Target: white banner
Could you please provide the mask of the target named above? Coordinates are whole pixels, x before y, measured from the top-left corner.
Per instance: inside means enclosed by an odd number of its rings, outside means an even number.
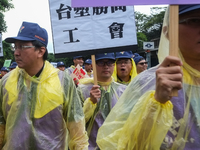
[[[3,57],[3,49],[2,38],[2,34],[0,32],[0,57]]]
[[[51,21],[53,35],[54,47],[55,54],[75,53],[80,52],[87,54],[92,51],[93,54],[98,53],[93,50],[102,50],[109,49],[110,51],[129,50],[134,50],[132,49],[126,49],[128,47],[133,47],[137,45],[137,41],[135,24],[134,11],[134,6],[106,7],[93,7],[71,8],[71,0],[49,0]],[[120,47],[122,49],[116,49]],[[123,47],[126,47],[124,50]]]

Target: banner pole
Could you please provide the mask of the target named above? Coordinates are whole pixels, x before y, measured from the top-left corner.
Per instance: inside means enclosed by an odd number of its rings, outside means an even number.
[[[169,23],[169,55],[172,56],[178,57],[179,41],[179,37],[178,39],[179,33],[179,5],[170,5]],[[174,89],[175,90],[172,90],[171,96],[178,96],[178,90]],[[170,65],[173,66],[173,65],[174,64]]]
[[[94,85],[97,85],[97,77],[96,66],[95,55],[91,55],[92,62],[93,74],[94,81]]]

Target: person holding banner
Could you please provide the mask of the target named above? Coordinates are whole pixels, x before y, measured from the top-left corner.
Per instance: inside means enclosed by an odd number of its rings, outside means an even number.
[[[189,150],[194,149],[196,150],[200,148],[200,69],[200,5],[179,5],[179,58],[173,56],[169,56],[169,37],[168,33],[170,28],[169,23],[169,9],[166,11],[163,26],[159,48],[159,57],[160,65],[139,74],[129,85],[115,106],[111,111],[104,123],[98,132],[97,142],[100,149],[107,150],[114,149],[127,150],[142,150],[146,149],[151,150],[178,150]],[[178,90],[178,96],[176,97],[172,96],[173,90]]]
[[[129,84],[131,80],[133,80],[135,76],[137,76],[136,66],[135,63],[132,58],[133,55],[131,51],[124,51],[120,52],[116,52],[116,64],[114,70],[113,75],[112,75],[115,81],[118,82],[122,84],[128,85]]]
[[[57,69],[47,61],[46,61],[48,53],[46,48],[48,43],[48,35],[45,29],[40,27],[37,23],[23,22],[16,37],[10,37],[5,39],[6,42],[16,44],[13,48],[15,59],[18,65],[18,67],[13,70],[2,79],[0,83],[0,149],[13,150],[37,149],[54,150],[68,150],[68,144],[70,149],[77,150],[84,149],[88,149],[88,138],[85,129],[85,122],[82,106],[72,79],[67,72],[61,71]]]
[[[97,148],[96,139],[97,133],[99,128],[103,123],[112,108],[116,103],[123,92],[125,90],[126,86],[118,83],[113,80],[112,75],[114,68],[115,60],[114,53],[104,53],[102,54],[97,54],[95,55],[96,63],[97,77],[98,85],[94,85],[94,79],[92,78],[85,78],[80,80],[80,82],[79,87],[78,87],[81,99],[84,103],[83,108],[85,116],[86,122],[87,131],[89,138],[89,150],[93,150]]]
[[[74,65],[72,65],[66,69],[69,71],[69,74],[72,74],[75,69],[77,66],[77,65],[81,65],[79,66],[82,67],[84,62],[83,57],[84,56],[75,56],[74,58],[73,56],[73,61]]]
[[[74,76],[72,75],[74,71],[76,68],[77,67],[78,69],[80,65],[81,68],[81,70],[84,62],[83,57],[84,56],[77,56],[73,57],[73,59],[74,65],[71,65],[71,66],[67,68],[69,74],[73,76],[72,77]],[[79,80],[77,78],[73,78],[74,82],[76,86],[77,87],[79,83]]]

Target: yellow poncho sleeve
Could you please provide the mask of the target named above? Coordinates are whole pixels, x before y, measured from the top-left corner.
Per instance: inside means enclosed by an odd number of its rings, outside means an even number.
[[[117,104],[113,108],[109,114],[101,128],[99,129],[97,137],[97,143],[100,149],[107,150],[114,149],[123,150],[133,150],[153,149],[151,150],[159,149],[162,143],[164,138],[172,123],[173,111],[172,112],[173,104],[169,101],[164,104],[159,103],[154,99],[155,79],[155,73],[156,67],[148,72],[141,73],[141,75],[136,77],[129,85],[120,98]],[[148,83],[147,81],[143,79],[148,79]]]
[[[85,117],[85,122],[87,123],[94,113],[94,112],[96,108],[97,104],[95,104],[89,99],[91,98],[87,98],[84,103],[83,110]]]

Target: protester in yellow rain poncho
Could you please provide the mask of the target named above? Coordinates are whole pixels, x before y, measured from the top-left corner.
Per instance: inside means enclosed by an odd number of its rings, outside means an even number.
[[[133,59],[136,65],[136,69],[138,74],[146,70],[147,70],[148,64],[148,62],[141,56],[137,53],[134,53],[133,55]]]
[[[159,50],[159,57],[161,64],[138,75],[129,85],[111,112],[98,132],[97,143],[102,150],[152,150],[156,150],[160,149],[165,150],[189,150],[194,149],[196,150],[200,148],[200,68],[200,5],[179,5],[179,37],[180,59],[175,57],[169,56],[165,58],[169,53],[168,28],[168,10],[166,13],[164,21],[163,28]],[[178,93],[178,97],[170,97],[172,89],[179,89]],[[170,66],[170,64],[174,64],[174,66]]]
[[[79,67],[82,67],[84,62],[83,57],[84,56],[77,56],[73,57],[73,59],[74,65],[72,65],[69,67],[67,69],[70,75],[71,74],[72,74],[78,64],[81,66]]]
[[[116,52],[116,60],[117,58],[116,63],[114,69],[113,75],[112,75],[115,81],[120,83],[123,84],[128,85],[132,79],[133,80],[137,75],[136,67],[135,63],[132,58],[133,56],[132,52],[130,51],[123,51],[121,52]]]
[[[126,86],[118,83],[114,81],[113,80],[111,76],[113,72],[115,59],[114,54],[115,53],[105,53],[101,54],[96,54],[95,56],[96,60],[96,64],[98,85],[94,85],[94,83],[93,78],[87,78],[80,80],[80,83],[78,88],[80,91],[80,96],[84,104],[83,108],[85,116],[88,136],[89,136],[89,150],[93,150],[97,148],[96,139],[97,133],[99,128],[102,124],[112,108],[116,103],[123,92],[125,90]]]
[[[46,49],[48,37],[46,30],[41,27],[37,23],[23,22],[17,37],[6,38],[5,41],[11,43],[15,43],[14,51],[15,59],[18,65],[18,67],[6,75],[0,82],[0,107],[0,147],[5,150],[37,150],[41,149],[48,150],[68,150],[68,144],[70,149],[78,150],[83,149],[88,149],[88,139],[85,128],[84,116],[80,100],[77,94],[76,88],[71,78],[67,72],[60,71],[52,66],[46,59],[48,54]]]

